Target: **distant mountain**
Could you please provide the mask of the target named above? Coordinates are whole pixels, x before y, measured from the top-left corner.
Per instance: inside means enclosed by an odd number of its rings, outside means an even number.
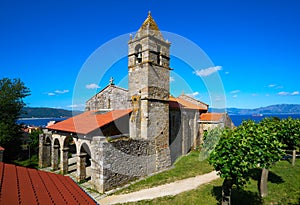
[[[276,105],[271,105],[269,106],[252,109],[247,109],[231,108],[227,108],[226,110],[228,114],[235,115],[247,115],[266,114],[300,114],[300,104],[280,104]],[[215,109],[213,108],[209,110],[212,112],[224,112],[224,109]]]
[[[226,108],[226,112],[231,115],[246,115],[267,114],[300,114],[300,104],[280,104],[276,105],[272,105],[265,107],[263,107],[252,109]],[[51,108],[39,107],[40,108],[32,107],[26,107],[22,110],[25,112],[21,116],[21,118],[50,118],[71,117],[77,115],[83,112],[84,111],[72,111],[68,110]],[[224,112],[224,109],[220,109],[210,108],[210,112]]]
[[[68,110],[51,108],[41,107],[25,107],[23,110],[23,115],[22,113],[21,118],[54,118],[67,117],[71,117],[79,114],[83,112],[81,111],[72,111]]]

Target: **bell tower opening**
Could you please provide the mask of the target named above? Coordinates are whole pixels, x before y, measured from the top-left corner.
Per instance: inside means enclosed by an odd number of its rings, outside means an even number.
[[[136,63],[137,65],[137,63],[141,63],[142,61],[142,48],[141,44],[138,44],[135,48]]]

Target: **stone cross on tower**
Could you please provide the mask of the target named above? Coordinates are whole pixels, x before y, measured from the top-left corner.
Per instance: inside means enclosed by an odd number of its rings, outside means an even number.
[[[114,85],[114,78],[112,76],[109,81],[110,83],[108,84],[113,85]]]

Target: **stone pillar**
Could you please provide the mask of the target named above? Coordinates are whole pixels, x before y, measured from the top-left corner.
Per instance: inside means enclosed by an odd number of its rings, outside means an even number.
[[[42,148],[43,152],[42,159],[43,157],[42,162],[42,167],[50,167],[51,165],[51,143],[44,143]]]
[[[185,112],[181,114],[181,120],[182,128],[182,132],[181,147],[181,155],[184,155],[185,153],[185,149],[186,133],[186,128],[187,130],[186,125],[186,123]]]
[[[54,145],[52,149],[52,160],[51,165],[53,170],[57,170],[58,169],[59,161],[59,145]]]
[[[5,149],[4,148],[0,146],[0,162],[3,162],[3,153]]]
[[[43,159],[44,161],[44,151],[43,147],[44,141],[44,134],[40,134],[39,137],[39,156],[38,160],[39,158],[38,166],[41,168],[45,167],[43,166],[44,162]]]
[[[84,153],[79,153],[81,154],[77,155],[78,159],[77,160],[77,174],[76,178],[77,182],[79,182],[85,179],[86,177],[86,155],[88,154]]]
[[[199,144],[198,131],[199,127],[198,129],[198,125],[197,121],[199,117],[199,112],[195,112],[194,118],[193,121],[193,142],[192,147],[194,150],[198,148],[199,148]]]
[[[61,152],[61,161],[60,165],[61,163],[60,169],[62,174],[67,174],[68,172],[68,157],[69,149],[68,147],[64,147]]]
[[[39,160],[38,165],[40,168],[49,167],[51,166],[51,143],[46,141],[46,140],[48,137],[50,142],[52,137],[50,132],[46,133],[48,131],[44,130],[43,131],[44,133],[39,135],[39,154],[38,158]]]
[[[105,191],[104,188],[103,166],[103,143],[106,143],[106,137],[94,136],[91,145],[93,152],[92,150],[91,163],[91,181],[94,187],[98,192],[102,193]]]

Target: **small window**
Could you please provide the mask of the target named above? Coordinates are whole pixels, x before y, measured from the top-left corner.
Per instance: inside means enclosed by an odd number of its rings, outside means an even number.
[[[161,57],[160,53],[161,51],[161,47],[159,46],[157,46],[157,64],[160,65],[161,65]]]
[[[108,105],[107,106],[109,110],[111,107],[111,101],[109,97],[108,101]]]

